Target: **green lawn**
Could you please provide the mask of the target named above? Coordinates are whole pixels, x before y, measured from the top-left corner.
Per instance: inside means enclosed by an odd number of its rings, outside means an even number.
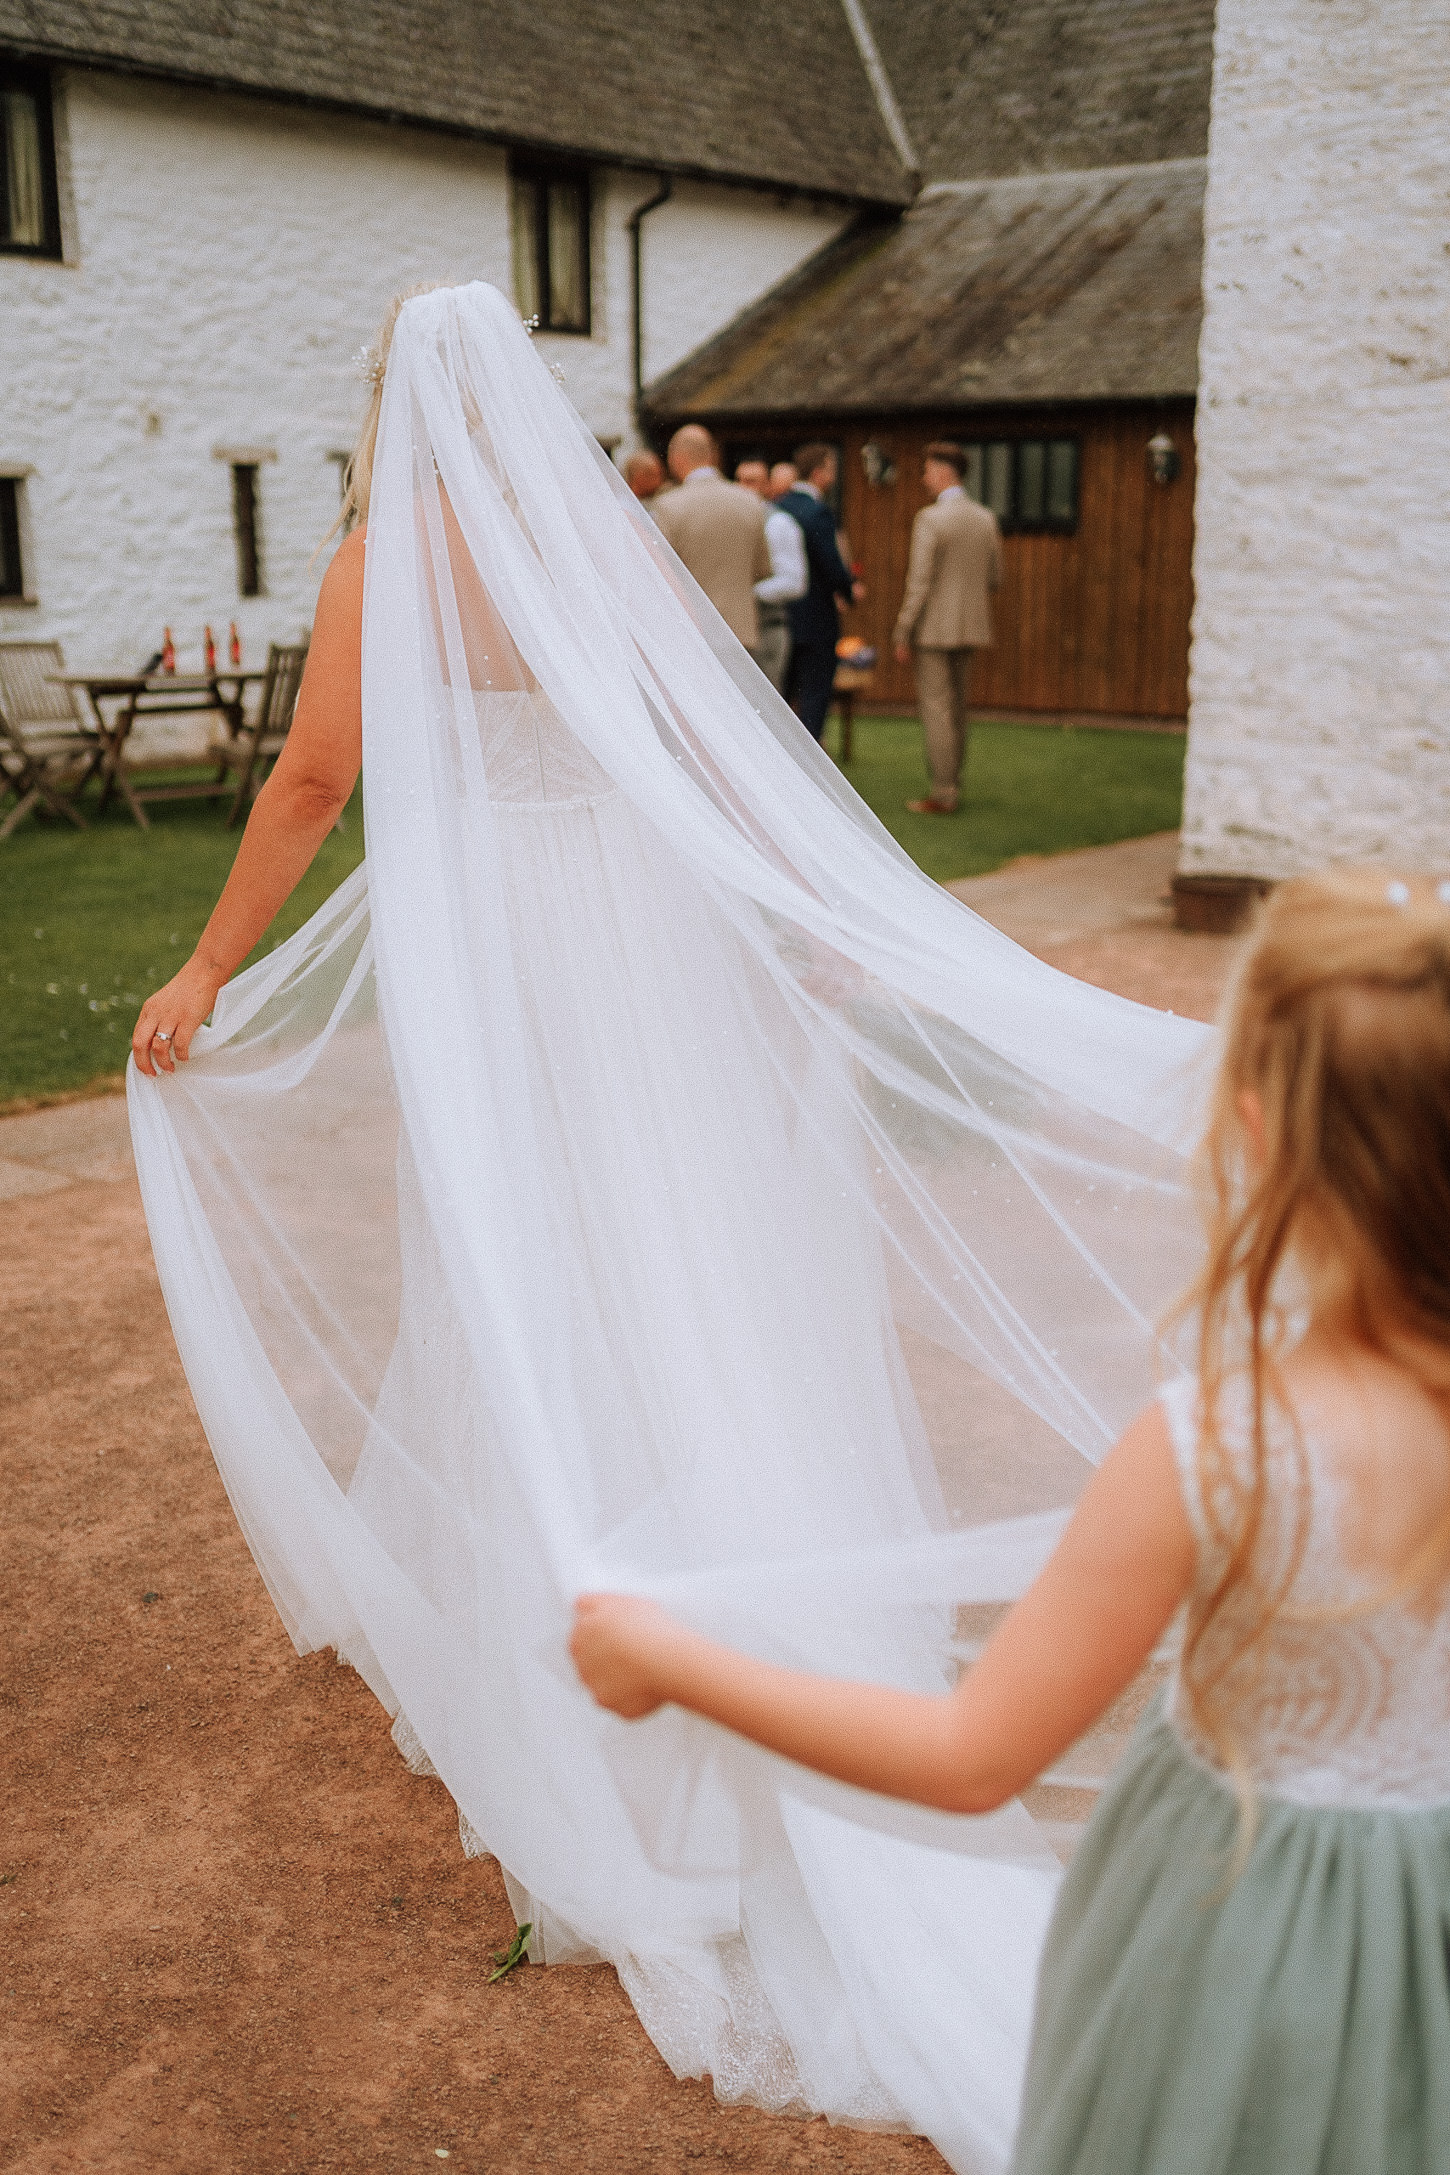
[[[75,1090],[122,1069],[139,1003],[184,960],[202,930],[241,835],[226,830],[216,802],[152,804],[152,830],[145,834],[115,808],[85,831],[29,820],[0,849],[0,1107],[19,1098]],[[924,789],[919,730],[914,721],[867,717],[857,722],[851,782],[920,865],[939,880],[987,871],[1020,854],[1045,854],[1169,828],[1178,822],[1184,742],[1176,736],[983,724],[975,726],[963,811],[951,818],[910,817],[901,804]],[[344,835],[333,834],[259,952],[291,933],[361,859],[363,826],[359,793],[348,811]]]
[[[961,808],[953,817],[908,815],[903,804],[927,790],[920,729],[914,718],[857,717],[852,762],[845,774],[873,811],[923,869],[941,882],[987,872],[1020,855],[1055,853],[1175,828],[1180,820],[1184,742],[1183,735],[974,721]],[[838,755],[838,723],[832,718],[825,745]]]
[[[202,932],[242,834],[224,827],[223,802],[152,803],[147,834],[116,808],[97,818],[87,798],[88,830],[28,820],[0,849],[0,1107],[17,1098],[74,1089],[123,1069],[137,1012],[146,995],[176,971]],[[345,832],[330,834],[311,870],[254,956],[269,950],[301,924],[363,856],[361,792],[347,811]]]

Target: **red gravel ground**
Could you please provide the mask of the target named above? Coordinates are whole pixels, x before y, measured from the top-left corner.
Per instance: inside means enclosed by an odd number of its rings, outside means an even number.
[[[609,1968],[525,1969],[489,1988],[490,1957],[515,1930],[496,1864],[462,1858],[454,1809],[441,1784],[411,1777],[390,1742],[386,1718],[358,1677],[323,1654],[297,1659],[250,1562],[202,1436],[168,1330],[134,1182],[84,1185],[0,1204],[0,1299],[6,1324],[3,1452],[6,1514],[0,1557],[0,1927],[0,2167],[19,2175],[311,2175],[312,2170],[468,2170],[846,2169],[905,2175],[943,2165],[924,2141],[844,2131],[717,2105],[707,2085],[675,2082],[640,2029]]]
[[[411,1777],[391,1745],[386,1719],[358,1677],[323,1655],[297,1659],[268,1601],[233,1519],[192,1407],[159,1295],[135,1182],[83,1183],[0,1203],[5,1512],[0,1558],[0,1925],[0,2167],[17,2175],[311,2175],[312,2170],[518,2170],[843,2169],[925,2175],[943,2164],[923,2140],[849,2132],[717,2105],[707,2085],[675,2082],[650,2046],[609,1968],[524,1970],[489,1988],[490,1957],[514,1932],[497,1866],[462,1858],[452,1804],[440,1784]],[[1159,930],[1089,936],[1042,950],[1070,972],[1203,1017],[1211,1011],[1230,947]]]

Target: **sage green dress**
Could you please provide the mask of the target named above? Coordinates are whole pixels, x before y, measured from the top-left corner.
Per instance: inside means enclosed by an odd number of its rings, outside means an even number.
[[[1339,1555],[1336,1483],[1306,1432],[1309,1536],[1289,1599],[1304,1612],[1275,1624],[1258,1670],[1241,1663],[1233,1687],[1233,1724],[1254,1778],[1257,1823],[1250,1857],[1234,1879],[1240,1802],[1183,1720],[1175,1687],[1150,1711],[1097,1809],[1064,1883],[1045,1948],[1013,2175],[1450,2175],[1450,1606],[1431,1618],[1395,1600],[1384,1606]],[[1164,1394],[1186,1500],[1199,1538],[1201,1583],[1214,1577],[1218,1556],[1196,1475],[1197,1391],[1191,1382]],[[1240,1388],[1226,1402],[1223,1435],[1242,1457],[1248,1404]],[[1287,1489],[1296,1467],[1283,1422],[1271,1434],[1271,1474]],[[1281,1515],[1268,1546],[1290,1546],[1289,1526]]]

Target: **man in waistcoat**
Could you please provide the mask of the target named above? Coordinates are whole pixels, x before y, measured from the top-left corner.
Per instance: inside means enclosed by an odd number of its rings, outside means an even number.
[[[967,747],[970,668],[973,651],[992,642],[990,595],[1001,583],[1001,537],[994,514],[970,498],[962,484],[967,459],[961,446],[941,440],[926,447],[922,479],[933,502],[918,512],[914,521],[905,594],[892,639],[898,662],[913,661],[930,787],[925,798],[906,803],[910,813],[945,814],[956,812]]]
[[[831,701],[839,633],[838,597],[845,602],[860,601],[866,593],[840,557],[834,516],[827,500],[837,481],[837,457],[834,448],[821,442],[801,446],[793,456],[799,479],[776,503],[798,523],[804,535],[809,581],[805,594],[788,606],[792,644],[786,699],[816,740],[822,737]]]

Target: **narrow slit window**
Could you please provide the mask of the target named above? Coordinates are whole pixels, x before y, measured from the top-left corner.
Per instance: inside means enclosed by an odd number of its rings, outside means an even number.
[[[511,233],[515,300],[522,316],[544,331],[587,334],[591,325],[590,276],[590,194],[588,174],[581,170],[524,165],[514,167],[511,179]]]
[[[239,593],[243,598],[262,595],[262,568],[260,543],[258,465],[254,463],[233,463],[231,467],[234,527],[236,543]]]
[[[25,596],[24,572],[21,549],[19,495],[21,487],[17,478],[0,476],[0,598],[19,599]]]
[[[13,71],[0,66],[0,252],[56,257],[60,255],[58,199],[49,85],[45,77],[32,71]]]

